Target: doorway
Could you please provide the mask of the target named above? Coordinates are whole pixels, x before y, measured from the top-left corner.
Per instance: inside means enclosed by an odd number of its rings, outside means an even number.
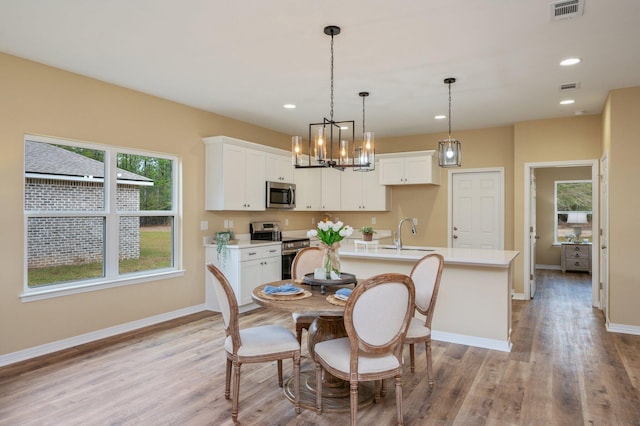
[[[599,229],[599,191],[598,160],[578,160],[573,161],[530,163],[525,163],[524,178],[525,191],[524,196],[524,232],[523,236],[524,274],[523,278],[524,288],[524,299],[530,299],[534,295],[535,287],[531,285],[531,277],[535,275],[535,250],[535,244],[530,244],[530,239],[534,236],[531,230],[536,228],[536,216],[531,214],[532,203],[535,203],[535,186],[530,182],[534,181],[536,169],[560,167],[583,167],[587,166],[591,168],[592,194],[592,225],[594,230]],[[592,306],[601,308],[599,285],[599,270],[598,251],[594,250],[592,257],[591,285],[592,289]],[[592,241],[592,248],[599,247],[599,232],[593,232]]]

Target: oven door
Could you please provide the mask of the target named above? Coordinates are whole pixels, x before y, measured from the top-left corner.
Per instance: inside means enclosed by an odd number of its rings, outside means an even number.
[[[277,182],[266,182],[266,208],[292,209],[295,208],[295,196],[296,188],[295,184],[289,184]]]
[[[282,279],[285,280],[292,278],[291,274],[293,261],[296,255],[298,250],[294,250],[290,251],[282,251]]]

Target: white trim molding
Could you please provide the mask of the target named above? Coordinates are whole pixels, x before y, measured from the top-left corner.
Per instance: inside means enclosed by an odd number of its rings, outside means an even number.
[[[96,331],[53,342],[0,356],[0,367],[23,361],[80,345],[132,331],[148,326],[207,310],[203,304],[165,313]]]
[[[607,321],[606,326],[607,331],[612,332],[628,334],[635,335],[640,335],[640,326],[635,326],[622,324],[618,324],[612,323]]]
[[[511,352],[512,347],[513,345],[510,340],[504,341],[479,337],[465,335],[454,333],[432,330],[432,339],[439,341],[477,347],[505,352]]]

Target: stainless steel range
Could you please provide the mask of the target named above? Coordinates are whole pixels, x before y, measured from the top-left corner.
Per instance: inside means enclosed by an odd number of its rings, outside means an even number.
[[[291,268],[293,260],[298,252],[302,249],[310,246],[310,240],[306,237],[283,237],[280,228],[280,222],[275,221],[269,222],[254,222],[250,223],[250,232],[252,240],[267,241],[282,241],[282,279],[291,279]]]

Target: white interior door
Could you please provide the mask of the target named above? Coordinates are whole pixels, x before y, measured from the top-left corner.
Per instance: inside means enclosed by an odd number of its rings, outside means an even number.
[[[599,276],[600,292],[600,308],[604,311],[605,319],[608,319],[608,278],[609,274],[608,245],[609,218],[608,215],[608,158],[606,153],[600,160],[600,249],[600,272]]]
[[[530,298],[534,298],[536,291],[536,279],[535,275],[536,267],[536,244],[538,239],[536,221],[536,178],[534,173],[534,169],[531,169],[530,184],[530,201],[529,205],[530,213],[529,249],[529,265],[530,273],[529,278],[530,294]]]
[[[504,205],[504,185],[503,172],[501,169],[476,171],[470,170],[450,171],[450,207],[449,246],[459,248],[503,249]]]

